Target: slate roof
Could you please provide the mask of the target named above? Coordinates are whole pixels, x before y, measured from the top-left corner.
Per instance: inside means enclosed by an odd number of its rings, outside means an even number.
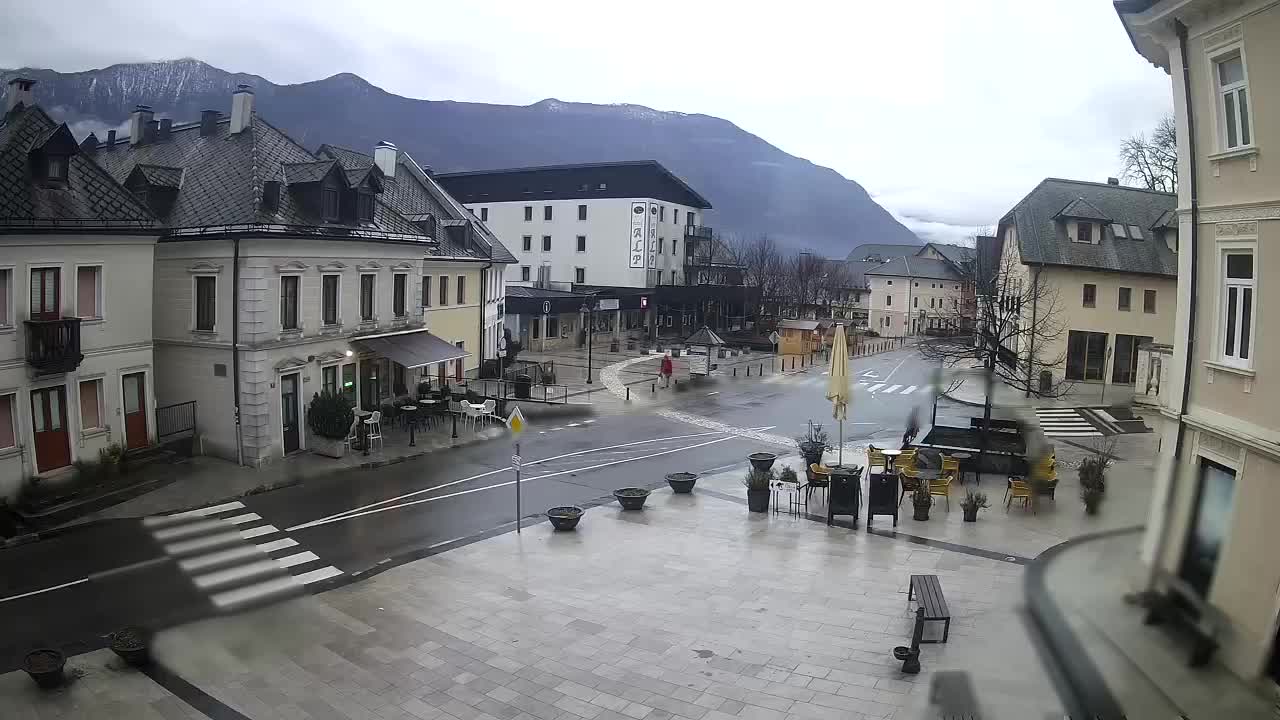
[[[335,166],[336,161],[331,159],[298,163],[287,163],[282,166],[283,177],[286,184],[302,184],[322,181]]]
[[[704,326],[683,341],[688,345],[697,345],[720,346],[725,344],[724,340],[707,326]]]
[[[948,261],[913,256],[895,258],[868,271],[864,274],[879,276],[893,276],[953,280],[960,280],[961,276]]]
[[[976,269],[977,281],[981,284],[994,280],[998,273],[1002,254],[1002,239],[997,236],[976,236]]]
[[[868,284],[865,276],[866,272],[883,264],[875,261],[855,260],[844,261],[849,280],[849,288],[867,288]]]
[[[20,108],[0,118],[0,229],[21,231],[36,227],[68,226],[80,229],[127,228],[150,229],[155,225],[155,217],[125,189],[85,153],[75,152],[68,159],[68,177],[65,185],[49,186],[34,179],[30,154],[59,133],[66,132],[64,139],[70,135],[65,125],[56,123],[38,106]]]
[[[142,164],[136,167],[150,185],[168,188],[180,188],[183,172],[182,168]]]
[[[925,247],[930,247],[934,249],[958,267],[962,267],[967,263],[972,261],[975,257],[975,249],[970,247],[950,244],[938,243],[928,243]]]
[[[882,262],[894,258],[914,255],[919,252],[922,246],[918,245],[868,243],[856,247],[847,255],[847,260],[866,260],[870,258],[877,258]]]
[[[1111,218],[1098,209],[1082,197],[1079,197],[1072,201],[1065,207],[1057,213],[1056,217],[1087,219],[1091,219],[1109,221]]]
[[[1176,277],[1177,265],[1176,255],[1161,238],[1144,233],[1144,241],[1112,237],[1110,233],[1102,233],[1098,244],[1074,243],[1067,239],[1065,224],[1056,218],[1064,208],[1081,198],[1112,222],[1150,228],[1177,205],[1176,195],[1123,186],[1053,178],[1046,178],[1000,220],[1001,227],[1014,224],[1022,263],[1068,266],[1099,270]]]
[[[779,321],[778,327],[783,328],[810,331],[826,326],[827,320],[784,319]]]
[[[541,288],[517,285],[507,285],[505,292],[506,296],[511,297],[518,297],[539,299],[540,298],[554,298],[581,297],[585,299],[590,295],[583,293],[579,293],[548,288]]]

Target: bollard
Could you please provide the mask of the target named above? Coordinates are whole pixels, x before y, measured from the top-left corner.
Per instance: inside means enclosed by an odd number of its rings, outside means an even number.
[[[750,375],[750,366],[748,365],[746,369],[746,375],[749,379]]]
[[[736,377],[737,374],[737,370],[736,365],[733,369],[733,377]]]
[[[630,400],[630,389],[629,385],[626,389],[626,401],[629,402]]]
[[[656,393],[656,382],[651,384],[651,393]]]
[[[758,369],[758,375],[762,375],[762,363],[761,363]]]

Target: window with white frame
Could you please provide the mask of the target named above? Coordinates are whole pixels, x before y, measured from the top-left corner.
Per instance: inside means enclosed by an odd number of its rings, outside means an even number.
[[[321,388],[323,393],[334,394],[338,394],[338,380],[339,366],[335,364],[333,365],[324,366],[321,368],[322,376],[322,384]]]
[[[376,276],[373,274],[362,274],[360,277],[360,318],[362,322],[370,322],[375,320],[375,292]]]
[[[1223,294],[1220,301],[1222,305],[1219,332],[1219,346],[1222,350],[1221,361],[1225,364],[1246,368],[1252,366],[1253,312],[1255,280],[1254,269],[1254,256],[1252,250],[1230,250],[1223,253],[1222,270]]]
[[[576,267],[574,270],[574,282],[578,284],[585,284],[585,268],[581,267]]]
[[[11,268],[0,268],[0,327],[13,326],[12,303],[12,282],[13,272]]]
[[[280,321],[282,330],[296,330],[300,328],[299,307],[299,297],[300,277],[296,275],[286,275],[280,277]]]
[[[15,448],[17,444],[16,420],[14,412],[16,404],[16,394],[0,395],[0,450],[5,450]]]
[[[79,382],[80,406],[82,429],[87,430],[99,429],[104,427],[103,419],[105,415],[103,404],[102,379],[94,379]]]
[[[102,318],[102,266],[83,266],[77,268],[77,278],[76,311],[77,317],[88,319]]]
[[[194,329],[200,332],[214,332],[216,321],[216,276],[195,276],[194,281],[195,308]]]
[[[1250,145],[1252,140],[1249,118],[1249,96],[1243,56],[1238,49],[1229,54],[1217,57],[1213,61],[1219,99],[1217,112],[1220,123],[1220,142],[1223,150],[1229,150]]]
[[[525,282],[530,281],[531,277],[531,270],[530,266],[520,266],[520,280]]]
[[[393,275],[393,313],[394,317],[401,318],[406,317],[408,312],[407,305],[407,290],[408,275],[403,273],[397,273]]]
[[[322,324],[328,326],[338,325],[339,320],[340,275],[336,274],[322,275]]]

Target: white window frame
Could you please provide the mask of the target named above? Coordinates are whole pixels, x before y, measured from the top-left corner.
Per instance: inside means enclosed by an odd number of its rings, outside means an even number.
[[[14,287],[17,274],[15,265],[0,265],[0,273],[8,272],[7,295],[5,306],[7,310],[7,317],[0,314],[0,332],[12,331],[15,326],[15,318],[16,314],[15,309],[16,295]]]
[[[342,301],[343,282],[341,273],[321,273],[320,298],[320,313],[319,322],[321,327],[339,327],[343,324],[342,311]],[[325,324],[325,318],[324,305],[325,295],[324,291],[325,281],[327,277],[337,277],[337,282],[335,316],[335,323],[331,324]]]
[[[1215,110],[1214,116],[1217,127],[1217,146],[1220,152],[1234,152],[1253,148],[1257,127],[1253,120],[1253,95],[1249,87],[1249,75],[1246,59],[1241,42],[1213,49],[1209,57]],[[1242,77],[1240,81],[1224,86],[1220,82],[1219,64],[1238,57],[1241,61]],[[1234,108],[1237,136],[1237,145],[1228,146],[1227,120],[1225,99],[1229,94],[1234,96]],[[1242,89],[1244,92],[1247,108],[1243,116],[1239,109],[1239,93]],[[1242,120],[1248,123],[1249,135],[1248,142],[1241,142]]]
[[[1222,365],[1248,370],[1253,368],[1256,355],[1257,343],[1256,327],[1258,310],[1258,256],[1256,243],[1234,244],[1219,246],[1219,259],[1218,277],[1219,287],[1218,298],[1217,327],[1214,338],[1216,349],[1212,356]],[[1253,265],[1253,277],[1248,280],[1227,278],[1227,259],[1228,255],[1251,255]],[[1249,357],[1245,359],[1239,358],[1243,329],[1239,316],[1243,314],[1243,292],[1246,288],[1252,290],[1249,332]],[[1239,289],[1240,300],[1237,304],[1237,318],[1228,318],[1228,292],[1231,287]],[[1236,325],[1234,355],[1228,355],[1224,346],[1229,323]]]
[[[335,375],[335,392],[341,396],[342,390],[342,369],[343,363],[342,358],[323,362],[320,367],[321,369],[319,380],[320,380],[320,392],[324,392],[325,388],[324,381],[324,374],[327,369],[333,368]]]
[[[357,313],[360,323],[369,324],[373,324],[378,322],[378,308],[376,299],[377,295],[378,283],[377,281],[378,273],[374,272],[360,272],[357,289]],[[373,277],[373,285],[371,295],[371,318],[365,319],[363,311],[363,278],[367,276]]]
[[[531,281],[532,275],[532,270],[531,266],[526,265],[522,265],[520,268],[520,282],[527,282]]]
[[[585,267],[578,266],[574,268],[575,283],[580,284],[585,284]]]
[[[217,284],[218,275],[211,273],[193,273],[191,277],[191,292],[192,304],[190,320],[191,332],[206,334],[213,334],[218,332],[219,315],[218,304],[220,289]],[[199,303],[198,290],[199,278],[211,278],[214,283],[213,324],[211,329],[198,329],[198,311]]]
[[[410,284],[410,276],[408,272],[394,272],[392,275],[391,298],[392,315],[394,319],[404,319],[409,317],[411,313],[411,306],[410,299],[412,291],[412,287]],[[395,285],[398,277],[403,277],[404,286],[403,313],[397,315],[395,307]]]
[[[105,384],[102,377],[83,378],[83,377],[78,379],[75,386],[76,394],[76,408],[78,412],[80,433],[87,434],[103,431],[107,428],[106,417]],[[81,385],[92,382],[97,384],[98,426],[88,427],[83,427],[83,397],[81,389]]]
[[[303,319],[303,289],[302,272],[285,272],[278,275],[276,299],[278,319],[278,330],[282,333],[301,333],[304,325]],[[284,277],[297,277],[296,328],[285,328],[282,302],[283,297]]]
[[[582,253],[587,252],[587,235],[577,235],[575,238],[575,252]]]
[[[75,274],[75,314],[84,321],[100,321],[105,319],[105,262],[89,262],[87,263],[77,263],[74,268]],[[86,268],[93,268],[97,270],[96,274],[95,303],[97,307],[97,314],[92,316],[83,315],[79,306],[80,302],[79,293],[79,271]]]
[[[19,424],[19,420],[20,414],[18,410],[19,399],[19,393],[15,390],[0,392],[0,398],[8,397],[10,401],[9,409],[11,426],[14,440],[13,445],[5,446],[0,446],[0,457],[18,451],[22,444],[23,431]]]

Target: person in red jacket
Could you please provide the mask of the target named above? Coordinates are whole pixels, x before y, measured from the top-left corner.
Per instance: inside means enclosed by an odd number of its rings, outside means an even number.
[[[663,387],[665,388],[669,386],[671,377],[673,372],[673,363],[670,355],[664,354],[661,363],[659,374],[663,381]]]

